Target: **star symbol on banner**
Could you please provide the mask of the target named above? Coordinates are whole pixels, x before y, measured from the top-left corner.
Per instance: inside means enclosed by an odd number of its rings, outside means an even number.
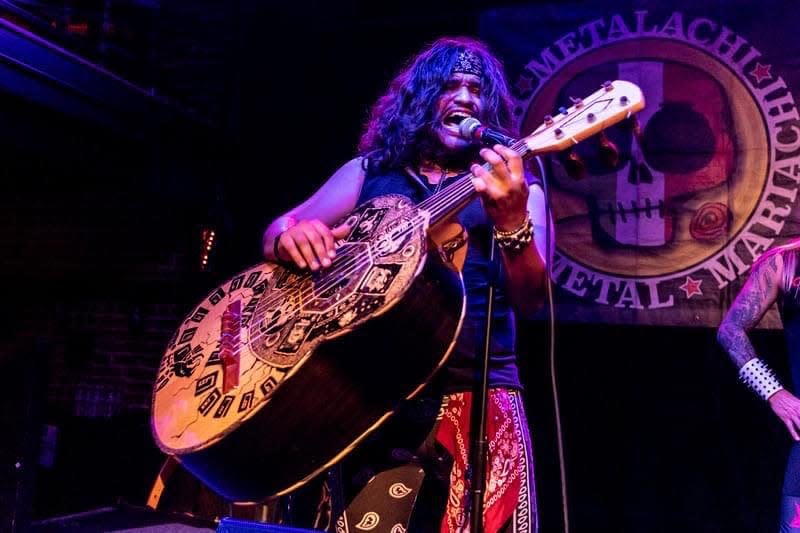
[[[521,93],[525,93],[531,91],[533,88],[532,79],[528,77],[523,76],[519,78],[516,84],[517,90]]]
[[[689,299],[695,295],[703,295],[702,291],[700,287],[702,283],[702,280],[695,280],[687,275],[686,279],[684,283],[678,287],[685,292],[687,299]]]
[[[771,69],[771,65],[762,65],[761,63],[757,62],[755,67],[749,72],[749,75],[755,78],[757,84],[760,84],[762,81],[770,79],[773,77],[770,71]]]

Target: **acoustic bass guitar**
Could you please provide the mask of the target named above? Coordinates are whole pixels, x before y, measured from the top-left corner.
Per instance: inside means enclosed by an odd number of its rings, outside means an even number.
[[[448,220],[475,197],[470,173],[416,205],[401,195],[380,196],[357,207],[345,218],[352,231],[337,244],[337,255],[331,266],[313,274],[270,263],[256,264],[215,289],[189,313],[168,344],[159,367],[152,397],[151,426],[157,445],[217,492],[231,501],[251,502],[290,492],[342,458],[392,414],[400,402],[417,394],[446,360],[454,346],[465,312],[464,288],[457,264],[466,251],[464,233]],[[511,146],[524,157],[563,150],[644,108],[642,91],[629,81],[613,81],[543,123],[533,132]]]

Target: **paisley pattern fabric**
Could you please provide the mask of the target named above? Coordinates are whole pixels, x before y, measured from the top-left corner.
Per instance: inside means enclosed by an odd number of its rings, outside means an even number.
[[[424,476],[423,469],[415,465],[405,465],[378,474],[371,479],[366,490],[362,490],[336,522],[335,533],[355,533],[368,531],[374,533],[406,533],[408,529],[408,522]]]
[[[487,422],[488,452],[484,500],[484,531],[491,532],[505,531],[522,533],[535,532],[537,528],[537,521],[533,472],[532,451],[519,392],[505,389],[490,389]],[[470,437],[469,433],[472,396],[470,392],[448,394],[445,398],[435,440],[446,448],[453,458],[450,476],[450,487],[446,509],[440,528],[440,533],[468,533],[470,525],[471,490],[468,470]]]

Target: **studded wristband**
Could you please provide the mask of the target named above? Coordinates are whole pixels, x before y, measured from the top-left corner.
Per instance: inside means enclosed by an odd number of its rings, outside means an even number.
[[[529,216],[524,223],[519,227],[510,231],[503,231],[496,228],[493,229],[495,239],[499,247],[504,250],[517,253],[521,251],[530,244],[533,238],[533,224]]]
[[[751,359],[739,369],[739,376],[740,380],[763,399],[767,400],[774,394],[784,388],[778,379],[775,373],[767,364],[764,360],[756,357]]]

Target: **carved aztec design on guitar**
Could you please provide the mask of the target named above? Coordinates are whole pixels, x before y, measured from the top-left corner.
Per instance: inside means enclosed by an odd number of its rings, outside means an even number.
[[[241,273],[212,292],[185,321],[173,337],[159,368],[154,395],[154,429],[162,446],[168,450],[184,451],[213,442],[245,420],[253,409],[269,399],[272,393],[319,343],[350,331],[368,318],[378,315],[402,294],[422,265],[426,250],[427,218],[402,195],[385,195],[363,204],[345,218],[352,231],[338,245],[336,258],[332,266],[315,274],[300,272],[271,263],[263,263]]]

